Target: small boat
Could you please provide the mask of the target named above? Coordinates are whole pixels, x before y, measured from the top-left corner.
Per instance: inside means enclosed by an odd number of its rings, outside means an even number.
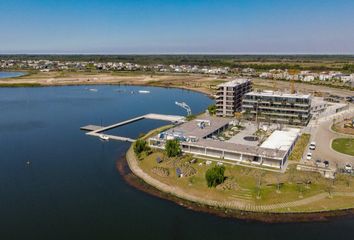
[[[108,141],[109,139],[110,138],[106,135],[102,134],[99,135],[100,139],[101,139],[105,141]]]
[[[90,88],[92,89],[89,89],[89,91],[95,92],[99,91],[98,90],[94,88]]]
[[[150,92],[151,91],[143,90],[142,90],[137,91],[141,94],[149,94]]]
[[[32,163],[29,161],[30,160],[26,161],[26,165],[30,165]]]

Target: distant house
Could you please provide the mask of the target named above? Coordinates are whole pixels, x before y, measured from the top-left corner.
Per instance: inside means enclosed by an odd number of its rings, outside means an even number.
[[[311,75],[308,75],[304,77],[303,81],[308,82],[316,80],[315,79],[315,77]]]

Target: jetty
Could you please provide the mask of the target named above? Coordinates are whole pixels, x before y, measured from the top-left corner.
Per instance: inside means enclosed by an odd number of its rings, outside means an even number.
[[[93,136],[101,138],[104,136],[104,138],[108,138],[109,140],[113,140],[129,142],[133,142],[137,139],[134,139],[127,137],[104,134],[103,132],[119,127],[136,122],[141,120],[148,119],[155,120],[159,120],[171,122],[176,124],[185,122],[185,118],[184,116],[172,115],[150,113],[148,114],[147,114],[136,117],[110,125],[106,126],[92,125],[93,124],[80,127],[81,130],[88,131],[85,135]]]

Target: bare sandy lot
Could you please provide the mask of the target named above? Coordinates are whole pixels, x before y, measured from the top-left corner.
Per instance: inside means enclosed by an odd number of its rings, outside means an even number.
[[[185,88],[205,93],[211,95],[214,93],[215,87],[218,84],[230,80],[235,77],[230,76],[226,77],[218,76],[211,76],[196,74],[162,74],[140,73],[131,72],[101,73],[75,72],[42,72],[16,78],[1,79],[0,84],[39,84],[45,86],[79,85],[102,84],[119,84],[142,85]],[[295,84],[297,92],[309,93],[332,94],[343,96],[352,96],[354,93],[348,89],[340,89],[322,86],[300,83]],[[255,89],[273,89],[274,85],[273,81],[262,79],[253,79]],[[277,90],[290,90],[290,83],[286,81],[276,81],[275,86]]]

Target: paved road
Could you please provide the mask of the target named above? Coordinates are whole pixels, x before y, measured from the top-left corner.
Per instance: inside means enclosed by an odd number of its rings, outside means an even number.
[[[339,113],[334,116],[330,117],[323,118],[312,122],[309,127],[312,135],[311,140],[316,142],[316,149],[313,153],[313,161],[317,159],[325,160],[329,161],[331,166],[334,167],[338,166],[343,167],[346,163],[350,163],[354,166],[354,157],[334,151],[331,146],[332,140],[339,137],[350,137],[354,138],[354,136],[338,133],[331,130],[331,127],[333,123],[333,117],[337,119],[342,119],[348,117],[354,117],[354,109],[352,105],[349,110]]]

